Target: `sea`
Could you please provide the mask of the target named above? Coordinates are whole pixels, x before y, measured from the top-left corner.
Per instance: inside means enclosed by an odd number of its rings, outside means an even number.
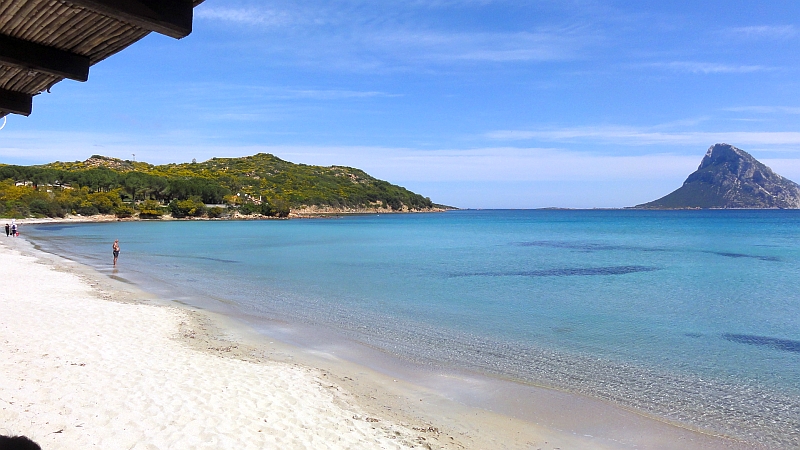
[[[455,370],[591,396],[670,421],[776,448],[800,448],[800,211],[766,210],[643,211],[637,210],[465,210],[440,213],[380,214],[289,220],[237,221],[159,221],[25,226],[23,232],[38,246],[125,279],[174,301],[223,312],[259,325],[265,334],[295,327],[363,345],[396,359],[437,370]],[[119,238],[122,250],[117,270],[111,268],[111,242]]]

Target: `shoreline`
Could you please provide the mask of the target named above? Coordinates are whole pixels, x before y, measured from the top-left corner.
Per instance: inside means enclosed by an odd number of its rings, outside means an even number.
[[[37,218],[33,217],[21,218],[0,218],[0,222],[10,223],[13,219],[18,224],[58,224],[65,223],[70,224],[120,222],[151,222],[174,221],[244,221],[334,218],[338,216],[353,216],[391,214],[431,214],[458,211],[474,211],[491,210],[482,208],[470,209],[452,208],[432,208],[428,210],[416,210],[398,211],[379,209],[366,209],[338,210],[330,208],[307,208],[290,212],[289,216],[284,218],[258,215],[258,214],[247,216],[239,215],[223,218],[194,217],[188,218],[174,218],[166,213],[162,218],[144,219],[137,217],[119,218],[112,214],[100,214],[89,216],[73,215],[69,214],[64,217],[45,217]],[[547,208],[531,208],[530,211],[641,211],[650,212],[745,211],[794,211],[790,209],[772,208],[641,208],[631,207],[609,208],[565,208],[549,207]]]
[[[68,214],[64,217],[38,217],[16,218],[0,218],[0,222],[4,221],[9,223],[13,220],[18,224],[42,224],[75,223],[136,222],[183,221],[238,221],[261,220],[279,220],[325,218],[340,216],[353,216],[381,214],[421,214],[438,213],[458,210],[458,208],[432,208],[425,210],[402,210],[396,211],[389,209],[366,208],[356,209],[314,208],[304,208],[296,210],[292,210],[287,217],[264,216],[259,214],[247,215],[236,214],[230,217],[218,218],[200,217],[174,218],[169,213],[159,218],[152,218],[146,219],[137,217],[119,218],[113,214],[98,214],[90,216],[85,216]]]
[[[542,403],[538,408],[539,412],[548,411],[552,417],[543,416],[539,424],[515,418],[511,415],[496,414],[476,406],[470,397],[469,384],[485,381],[476,379],[441,379],[428,386],[414,385],[347,361],[329,353],[320,353],[279,343],[245,327],[234,319],[179,305],[178,310],[191,319],[179,325],[182,346],[201,352],[248,360],[253,364],[298,364],[327,382],[335,379],[328,389],[343,393],[334,401],[347,409],[367,411],[366,415],[352,415],[379,421],[366,421],[373,426],[379,423],[382,430],[389,429],[397,439],[412,445],[433,448],[528,448],[533,444],[543,448],[631,448],[675,448],[675,442],[681,442],[680,448],[755,448],[725,439],[687,430],[600,401],[541,388],[521,387],[517,392],[505,390],[507,409],[532,407],[521,404],[526,400]],[[66,262],[63,258],[38,251],[29,246],[26,252],[40,260],[50,260],[49,264],[70,265],[69,271],[95,283],[93,290],[100,292],[98,302],[116,299],[120,297],[134,299],[137,304],[160,304],[163,308],[166,303],[132,286],[120,282],[87,266]],[[574,430],[560,428],[553,417],[575,414],[579,416],[566,421],[580,428],[609,427],[612,437],[575,435]],[[5,255],[9,247],[1,240]],[[499,381],[495,389],[501,389],[503,382]],[[176,308],[174,303],[166,308]]]

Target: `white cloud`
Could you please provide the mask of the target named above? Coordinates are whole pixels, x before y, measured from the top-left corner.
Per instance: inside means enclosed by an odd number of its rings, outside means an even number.
[[[294,22],[292,15],[286,11],[282,11],[260,8],[238,8],[210,7],[200,6],[195,11],[195,17],[199,19],[214,20],[236,24],[274,26],[280,26],[287,25]]]
[[[419,151],[400,149],[390,149],[386,158],[357,158],[363,167],[372,166],[376,172],[390,174],[395,179],[418,181],[584,181],[636,180],[684,177],[695,168],[699,162],[698,158],[665,154],[654,154],[630,156],[604,155],[553,148],[519,148],[500,147],[466,150]],[[376,149],[370,149],[372,155]]]
[[[745,37],[750,38],[784,39],[788,39],[794,37],[798,34],[797,29],[792,25],[782,25],[778,26],[749,26],[732,28],[730,31],[735,34],[739,34]]]
[[[780,175],[796,182],[800,182],[800,159],[784,158],[764,158],[759,160]]]
[[[723,132],[666,132],[647,129],[628,127],[598,126],[596,127],[582,127],[536,130],[499,130],[485,134],[487,138],[503,141],[541,140],[546,141],[567,142],[591,141],[596,143],[630,145],[677,144],[694,145],[710,145],[721,142],[725,142],[737,145],[800,145],[800,132],[745,132],[741,131]]]
[[[750,112],[760,114],[800,114],[800,107],[774,106],[746,106],[742,107],[737,107],[725,108],[724,111],[739,112]]]
[[[398,97],[402,95],[379,91],[352,90],[346,89],[321,89],[283,86],[232,83],[220,81],[216,82],[196,82],[167,87],[171,90],[176,90],[194,97],[208,98],[209,91],[221,93],[222,98],[229,99],[233,96],[262,99],[267,98],[275,98],[284,99],[288,98],[331,99],[365,98],[378,97]]]
[[[664,68],[672,71],[701,74],[740,73],[749,73],[775,70],[773,68],[757,65],[735,65],[716,63],[689,61],[672,61],[674,62],[654,63],[648,65],[652,67]]]
[[[503,0],[412,0],[408,3],[411,5],[432,8],[444,8],[458,6],[487,5],[494,3],[503,3]]]
[[[239,7],[212,6],[207,2],[198,7],[195,14],[198,19],[222,22],[234,26],[249,26],[266,30],[287,25],[300,25],[286,29],[301,33],[292,39],[295,45],[282,49],[291,53],[295,59],[324,64],[338,63],[351,67],[371,68],[395,65],[399,62],[453,63],[460,61],[508,62],[568,60],[579,57],[586,48],[602,38],[599,30],[587,30],[580,26],[542,27],[526,31],[510,32],[446,31],[418,22],[409,22],[404,15],[398,15],[397,8],[357,8],[346,11],[322,5],[311,8],[300,5],[285,5],[284,9],[276,9],[252,3]],[[421,1],[415,6],[448,7],[463,4],[482,4],[481,0],[465,1],[446,1]],[[282,48],[274,43],[265,43],[265,50]]]
[[[365,37],[364,45],[382,47],[395,54],[407,58],[428,60],[433,62],[474,61],[498,62],[549,61],[573,59],[580,56],[582,50],[589,46],[596,39],[577,26],[554,29],[543,29],[531,32],[503,33],[445,33],[441,32],[400,30],[377,33]]]
[[[342,90],[316,90],[312,89],[298,90],[289,89],[286,92],[285,96],[291,98],[301,98],[327,100],[361,98],[384,97],[400,97],[400,94],[393,94],[377,91],[364,91]]]

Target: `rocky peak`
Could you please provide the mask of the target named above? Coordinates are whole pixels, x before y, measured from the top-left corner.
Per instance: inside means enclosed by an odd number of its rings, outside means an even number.
[[[93,155],[83,162],[84,165],[89,168],[106,168],[123,171],[132,170],[134,167],[132,163],[128,161],[124,161],[119,159],[100,155]]]
[[[753,159],[752,156],[737,148],[728,144],[723,143],[717,144],[709,148],[698,169],[699,170],[712,165],[716,165],[728,163],[736,163],[742,159]]]
[[[722,143],[709,148],[697,171],[689,175],[681,188],[660,199],[638,206],[645,208],[800,208],[800,185],[784,178],[746,152],[731,145]]]

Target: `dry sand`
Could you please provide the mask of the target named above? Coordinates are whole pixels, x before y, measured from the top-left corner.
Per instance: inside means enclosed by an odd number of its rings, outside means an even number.
[[[103,448],[108,449],[259,449],[532,448],[724,448],[724,442],[614,409],[610,416],[623,423],[618,431],[604,430],[615,439],[604,439],[556,429],[543,420],[544,426],[457,403],[425,388],[406,384],[328,355],[316,359],[276,342],[251,343],[245,329],[238,334],[219,317],[159,303],[146,294],[68,260],[39,252],[21,239],[0,239],[0,423],[0,435],[26,435],[47,449]],[[608,429],[608,409],[602,408],[586,419],[577,419],[585,426]],[[564,411],[557,414],[572,416],[574,411]]]

